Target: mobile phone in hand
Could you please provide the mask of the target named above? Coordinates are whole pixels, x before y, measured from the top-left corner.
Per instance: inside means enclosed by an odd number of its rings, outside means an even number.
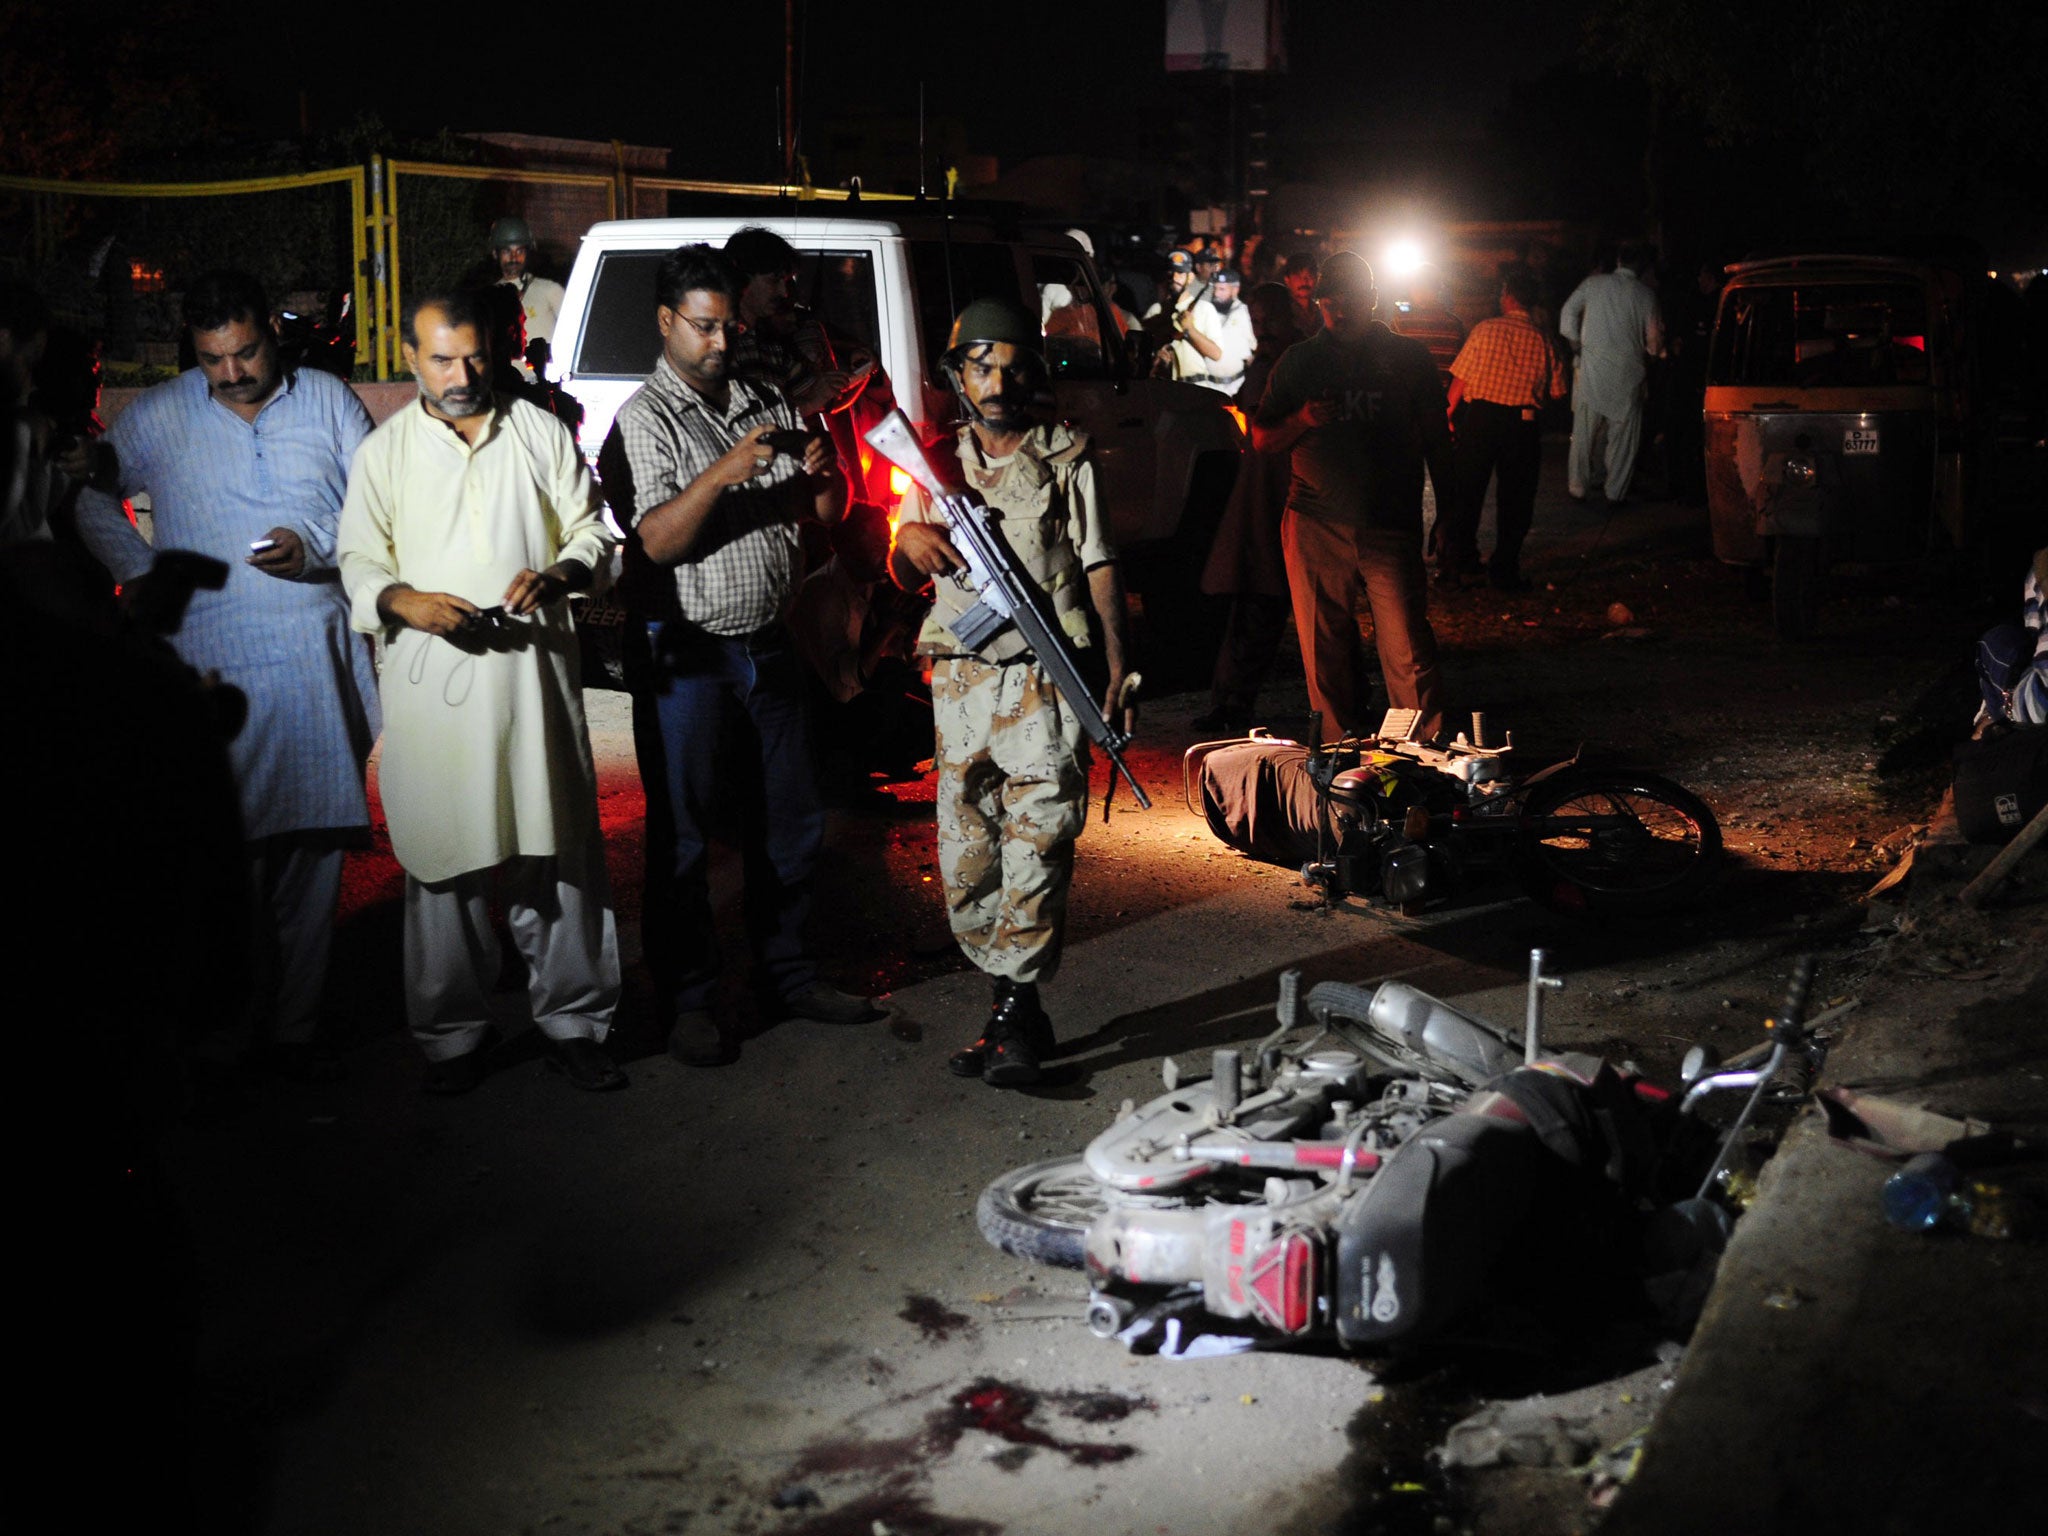
[[[805,452],[813,436],[810,432],[798,429],[775,429],[766,434],[763,441],[776,452],[800,456]]]
[[[267,537],[249,542],[249,549],[251,554],[258,554],[270,551],[276,547],[276,540]]]

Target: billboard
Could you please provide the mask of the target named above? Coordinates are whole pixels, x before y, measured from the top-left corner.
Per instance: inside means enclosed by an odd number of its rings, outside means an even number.
[[[1283,28],[1284,0],[1166,0],[1165,68],[1170,72],[1205,71],[1277,72],[1285,68]]]

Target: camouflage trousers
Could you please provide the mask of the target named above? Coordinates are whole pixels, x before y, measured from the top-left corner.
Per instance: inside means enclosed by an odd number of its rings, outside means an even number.
[[[985,973],[1013,981],[1033,983],[1051,979],[1058,966],[1075,839],[1085,823],[1089,796],[1086,746],[1079,722],[1035,663],[991,665],[974,658],[939,658],[933,662],[932,689],[937,742],[937,817],[939,861],[951,928],[966,955]]]

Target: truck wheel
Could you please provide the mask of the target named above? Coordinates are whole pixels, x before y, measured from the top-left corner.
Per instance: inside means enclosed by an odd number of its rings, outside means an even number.
[[[1801,641],[1812,638],[1816,625],[1821,566],[1821,543],[1817,537],[1780,535],[1775,539],[1772,585],[1773,622],[1780,640]]]
[[[999,1249],[1032,1262],[1073,1269],[1083,1268],[1086,1233],[1095,1216],[1107,1208],[1106,1192],[1078,1157],[1039,1162],[1017,1168],[995,1179],[982,1193],[976,1207],[976,1222],[984,1238]]]

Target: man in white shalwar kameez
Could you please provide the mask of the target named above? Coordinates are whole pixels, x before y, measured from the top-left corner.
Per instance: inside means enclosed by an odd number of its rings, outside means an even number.
[[[529,1001],[554,1065],[581,1089],[620,1088],[626,1080],[601,1050],[619,995],[620,971],[567,593],[587,587],[612,547],[592,478],[566,426],[525,400],[492,398],[485,316],[470,294],[424,298],[404,322],[404,353],[421,395],[367,438],[353,463],[339,534],[339,559],[356,629],[382,637],[381,693],[386,724],[379,783],[395,855],[407,872],[404,927],[409,1023],[429,1062],[428,1091],[460,1093],[477,1084],[499,951],[488,916],[493,875],[529,974]]]
[[[1604,442],[1604,492],[1611,504],[1626,501],[1640,445],[1647,388],[1647,360],[1663,356],[1663,332],[1656,296],[1638,275],[1647,264],[1647,252],[1633,243],[1622,245],[1615,272],[1589,275],[1567,299],[1559,314],[1559,332],[1578,354],[1573,391],[1573,427],[1568,459],[1567,488],[1572,498],[1583,499],[1594,482],[1594,463]]]

